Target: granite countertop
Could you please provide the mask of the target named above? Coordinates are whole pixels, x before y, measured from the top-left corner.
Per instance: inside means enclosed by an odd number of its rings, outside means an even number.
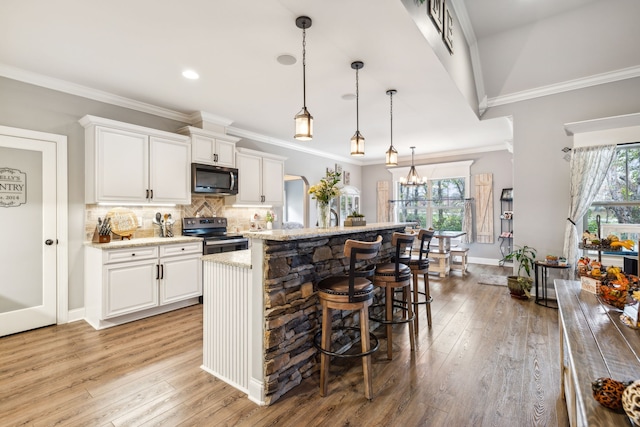
[[[326,229],[318,228],[288,229],[269,230],[259,231],[248,231],[243,233],[244,237],[257,239],[279,241],[299,240],[327,236],[327,237],[336,235],[357,233],[371,231],[382,230],[409,226],[415,223],[397,222],[387,222],[383,223],[374,223],[361,226],[347,227],[341,226],[331,227]]]
[[[234,266],[239,267],[248,268],[252,268],[251,261],[251,249],[246,249],[248,250],[243,250],[219,253],[217,254],[206,255],[202,257],[203,262],[212,262]]]
[[[96,243],[89,241],[84,243],[87,246],[102,249],[113,249],[137,247],[173,244],[196,242],[200,242],[203,240],[199,237],[179,236],[175,236],[173,237],[165,238],[161,237],[143,238],[134,238],[130,240],[112,240],[108,243]]]

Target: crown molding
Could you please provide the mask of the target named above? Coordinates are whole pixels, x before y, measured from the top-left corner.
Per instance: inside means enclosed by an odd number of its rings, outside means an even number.
[[[599,131],[622,128],[640,126],[640,113],[629,114],[609,117],[576,122],[567,123],[564,125],[566,134],[570,136],[580,133]]]
[[[190,119],[189,123],[193,124],[201,122],[205,123],[209,123],[220,126],[225,127],[230,126],[233,122],[233,120],[211,113],[206,112],[202,111],[197,111],[189,115]]]
[[[3,64],[0,64],[0,76],[65,93],[138,111],[186,123],[190,123],[191,115],[160,107],[107,92],[91,88],[59,79],[46,76]]]
[[[537,98],[560,93],[618,81],[628,79],[640,77],[640,66],[636,66],[594,75],[584,78],[576,79],[523,91],[488,99],[488,107],[493,107]]]
[[[509,151],[508,141],[497,144],[465,149],[444,151],[424,154],[414,156],[416,162],[420,160],[427,160],[440,159],[448,157],[462,156],[487,152],[500,151]],[[362,162],[361,166],[368,166],[384,164],[384,158],[378,159]],[[411,156],[406,156],[404,157],[398,157],[398,163],[411,163]]]

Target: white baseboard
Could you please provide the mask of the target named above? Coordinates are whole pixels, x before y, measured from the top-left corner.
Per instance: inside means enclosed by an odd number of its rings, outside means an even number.
[[[70,310],[69,310],[67,315],[67,319],[68,323],[74,322],[76,321],[83,320],[85,316],[85,311],[84,307],[76,309]]]
[[[468,263],[473,264],[490,265],[499,266],[500,260],[500,259],[485,258],[473,257],[468,257]]]

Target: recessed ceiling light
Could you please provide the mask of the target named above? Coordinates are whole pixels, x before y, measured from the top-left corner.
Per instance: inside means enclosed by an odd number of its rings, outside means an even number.
[[[354,100],[356,97],[356,95],[351,93],[347,93],[349,94],[345,94],[340,97],[344,100]]]
[[[287,54],[284,54],[280,55],[276,58],[279,63],[283,65],[291,65],[296,64],[297,60],[293,55]]]
[[[193,70],[186,70],[182,72],[183,77],[184,77],[188,79],[195,80],[199,79],[199,74]]]

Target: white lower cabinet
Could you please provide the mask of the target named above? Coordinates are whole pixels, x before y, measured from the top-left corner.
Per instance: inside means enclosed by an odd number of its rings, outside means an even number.
[[[196,241],[175,244],[144,246],[120,249],[104,249],[88,245],[85,249],[85,318],[95,329],[102,329],[197,303],[202,293],[202,242]]]

